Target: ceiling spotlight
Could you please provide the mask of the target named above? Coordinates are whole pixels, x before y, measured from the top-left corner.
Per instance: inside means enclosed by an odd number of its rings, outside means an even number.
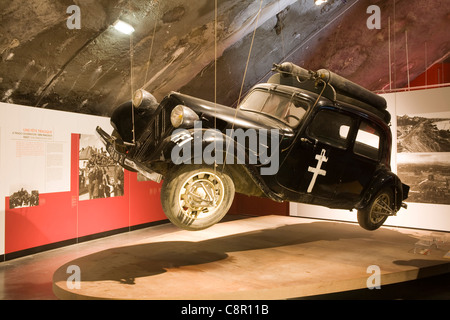
[[[314,0],[316,5],[320,5],[327,2],[327,0]]]
[[[113,26],[116,30],[120,32],[128,35],[132,34],[135,30],[131,25],[127,23],[120,20],[117,20],[113,25]]]

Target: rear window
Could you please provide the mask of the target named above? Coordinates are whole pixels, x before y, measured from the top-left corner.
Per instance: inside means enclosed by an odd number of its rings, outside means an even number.
[[[365,121],[362,121],[358,130],[355,142],[354,149],[354,153],[363,156],[376,160],[380,159],[380,147],[381,135],[379,130],[374,126]]]

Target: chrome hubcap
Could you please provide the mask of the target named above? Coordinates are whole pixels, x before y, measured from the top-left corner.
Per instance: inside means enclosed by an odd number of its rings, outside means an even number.
[[[392,211],[390,203],[390,196],[384,193],[377,197],[377,198],[374,202],[372,208],[370,217],[372,224],[376,224],[380,222],[387,216],[388,216],[392,215]]]
[[[209,172],[200,172],[202,173],[197,173],[188,178],[181,189],[180,194],[178,199],[182,213],[192,218],[205,218],[215,213],[222,203],[224,198],[224,186],[221,179],[216,174]]]

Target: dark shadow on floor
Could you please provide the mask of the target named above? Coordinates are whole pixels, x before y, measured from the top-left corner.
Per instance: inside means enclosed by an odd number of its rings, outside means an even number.
[[[147,277],[163,273],[169,268],[176,268],[202,264],[225,260],[230,252],[238,252],[250,250],[265,249],[302,244],[318,241],[337,241],[343,239],[370,239],[375,233],[366,231],[355,225],[340,224],[329,222],[315,222],[311,223],[302,223],[238,234],[198,242],[182,241],[168,241],[140,244],[109,249],[74,260],[59,269],[66,270],[68,265],[78,265],[82,271],[82,281],[100,281],[111,280],[132,285],[137,277]],[[377,238],[381,237],[390,243],[401,243],[410,242],[413,247],[416,239],[407,235],[388,229],[381,229],[376,232]],[[377,247],[368,247],[364,253],[373,254],[377,251]]]
[[[375,289],[371,290],[367,289],[362,289],[330,294],[312,296],[299,298],[294,300],[450,300],[450,273],[426,278],[383,286],[379,290]]]

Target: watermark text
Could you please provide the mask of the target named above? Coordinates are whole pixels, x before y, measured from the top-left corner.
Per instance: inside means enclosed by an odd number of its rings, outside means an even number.
[[[381,10],[379,6],[375,5],[372,5],[367,8],[367,14],[371,14],[366,23],[368,29],[372,30],[375,29],[381,29]]]
[[[375,265],[372,265],[367,268],[367,273],[371,274],[367,280],[366,283],[368,289],[370,290],[377,289],[377,290],[381,289],[381,271],[379,266]]]
[[[72,30],[73,29],[81,29],[81,10],[79,6],[76,5],[72,5],[67,8],[66,13],[71,15],[67,18],[66,24],[68,29]]]
[[[279,169],[279,139],[280,135],[278,129],[228,129],[223,133],[216,129],[202,129],[202,121],[196,121],[194,125],[194,129],[189,130],[185,129],[176,129],[170,139],[176,144],[172,150],[171,155],[172,162],[177,165],[182,164],[244,164],[261,165],[260,171],[261,175],[275,175]]]
[[[67,288],[71,290],[76,289],[81,289],[81,270],[79,266],[74,265],[70,265],[67,269],[66,273],[71,275],[67,278],[66,284]]]

